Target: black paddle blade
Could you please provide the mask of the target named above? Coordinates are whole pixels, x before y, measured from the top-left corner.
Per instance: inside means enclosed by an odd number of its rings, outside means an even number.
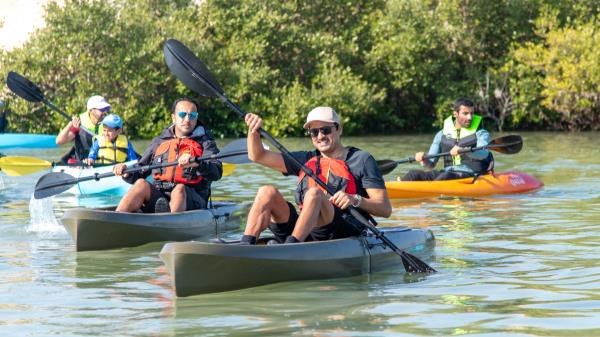
[[[521,151],[523,145],[523,141],[521,136],[517,135],[508,135],[506,136],[498,137],[490,142],[489,149],[505,154],[515,154]]]
[[[52,172],[42,176],[36,184],[34,194],[34,199],[41,199],[45,198],[64,192],[70,188],[77,183],[77,179],[70,175],[63,172]]]
[[[410,273],[433,273],[438,272],[434,268],[430,266],[415,256],[403,250],[400,254],[401,255],[403,264],[406,271]]]
[[[213,75],[208,69],[186,46],[177,40],[173,39],[166,40],[163,50],[166,63],[171,72],[190,89],[198,94],[209,97],[215,97],[215,91],[223,95],[223,91]]]
[[[246,164],[251,162],[247,154],[247,138],[242,138],[233,141],[226,145],[221,151],[218,155],[225,157],[221,161],[233,164]],[[229,153],[232,156],[228,156]]]
[[[385,160],[380,160],[376,161],[378,167],[382,175],[385,175],[393,171],[398,165],[397,161],[387,159]]]
[[[6,83],[10,90],[17,95],[26,100],[32,102],[41,102],[44,98],[44,96],[40,89],[33,83],[26,78],[15,72],[10,71],[7,77]]]

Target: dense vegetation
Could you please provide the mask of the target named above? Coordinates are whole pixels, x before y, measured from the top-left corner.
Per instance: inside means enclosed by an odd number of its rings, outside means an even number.
[[[217,0],[191,1],[126,0],[102,1],[67,0],[46,5],[46,27],[39,30],[21,47],[9,52],[0,52],[0,73],[4,76],[11,70],[21,73],[40,86],[49,100],[73,115],[84,110],[87,97],[93,94],[104,94],[114,106],[114,111],[125,117],[127,132],[134,137],[151,138],[170,121],[169,102],[182,95],[198,98],[203,118],[218,135],[242,134],[245,130],[239,118],[216,100],[196,97],[172,76],[164,63],[162,49],[164,41],[169,38],[181,39],[213,71],[230,98],[247,111],[258,112],[266,118],[266,129],[277,135],[300,135],[305,114],[316,105],[330,105],[343,115],[346,134],[415,132],[433,130],[449,112],[450,103],[458,96],[470,96],[476,100],[489,128],[505,129],[600,130],[600,17],[597,1],[515,0],[370,0],[306,2],[302,1]],[[55,133],[65,120],[42,105],[34,105],[16,97],[5,88],[0,93],[11,112],[8,116],[11,131]]]

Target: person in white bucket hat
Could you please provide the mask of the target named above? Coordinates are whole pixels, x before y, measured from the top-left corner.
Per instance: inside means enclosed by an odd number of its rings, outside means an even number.
[[[81,162],[88,156],[90,148],[93,142],[93,136],[103,135],[103,128],[101,123],[104,117],[110,110],[111,106],[103,96],[95,95],[89,98],[86,105],[87,111],[77,116],[73,116],[72,120],[60,131],[56,138],[56,144],[61,145],[74,141],[74,145],[67,154],[61,158],[61,163],[76,163]],[[94,134],[92,135],[80,129],[82,126]]]
[[[372,220],[372,216],[390,217],[391,207],[382,176],[373,157],[368,153],[357,148],[344,146],[341,141],[342,125],[339,115],[330,107],[318,107],[309,112],[304,127],[315,149],[310,151],[301,151],[291,152],[292,156],[313,171],[323,181],[337,192],[332,196],[328,195],[287,156],[263,148],[258,130],[262,127],[263,121],[257,114],[247,114],[244,119],[249,128],[248,135],[248,152],[250,160],[289,175],[297,175],[298,181],[295,196],[298,209],[291,203],[285,200],[280,191],[272,185],[262,186],[258,191],[248,216],[245,231],[239,244],[256,244],[261,232],[268,228],[276,237],[267,244],[290,243],[327,240],[359,235],[363,229],[350,224],[343,217],[343,210],[351,206],[356,208],[364,215]]]

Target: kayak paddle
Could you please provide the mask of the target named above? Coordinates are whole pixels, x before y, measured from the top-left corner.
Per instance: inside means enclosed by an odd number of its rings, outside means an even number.
[[[48,169],[52,167],[52,163],[48,161],[32,157],[18,156],[2,156],[0,159],[0,169],[9,176],[19,176],[26,175],[37,172],[41,170]]]
[[[17,95],[28,101],[37,103],[42,102],[55,111],[69,120],[72,119],[68,115],[46,99],[39,87],[23,76],[13,71],[10,71],[7,77],[6,83],[10,90]],[[80,125],[80,129],[89,134],[94,136],[93,132]]]
[[[187,47],[177,40],[170,39],[166,41],[163,49],[166,63],[173,74],[190,89],[201,95],[211,97],[217,97],[230,108],[239,114],[242,120],[246,114],[240,107],[235,104],[226,96],[213,75],[208,69]],[[367,228],[381,241],[388,247],[401,257],[404,266],[407,272],[436,272],[434,269],[413,255],[405,251],[401,250],[378,229],[374,226],[361,214],[352,206],[348,208],[351,215],[363,226]],[[262,127],[259,131],[260,135],[265,138],[277,148],[281,153],[289,156],[295,163],[299,167],[320,186],[326,190],[331,196],[336,192],[323,182],[307,167],[290,155],[289,151],[266,131]]]
[[[460,154],[464,153],[473,152],[484,149],[488,149],[505,154],[516,154],[522,149],[523,143],[521,136],[517,135],[506,135],[493,139],[488,145],[477,147],[467,148],[459,151]],[[400,164],[405,163],[411,163],[416,161],[414,157],[409,157],[404,159],[395,161],[387,159],[377,161],[377,164],[380,170],[383,175],[390,173]],[[435,158],[450,155],[450,152],[446,152],[433,155],[424,155],[423,158],[426,159]]]
[[[97,181],[103,178],[115,176],[114,172],[110,172],[99,174],[99,173],[89,176],[76,178],[64,172],[51,172],[41,177],[36,184],[34,195],[34,199],[42,199],[64,192],[76,184],[84,181],[95,180]],[[222,151],[217,154],[208,156],[196,157],[191,158],[190,162],[194,162],[198,163],[206,160],[225,159],[226,162],[232,164],[239,164],[250,163],[247,154],[247,143],[246,139],[238,139],[225,146]],[[174,166],[178,165],[178,162],[168,162],[166,163],[154,164],[127,168],[123,173],[129,173],[141,171],[149,171],[153,169]],[[224,172],[229,169],[224,168]]]

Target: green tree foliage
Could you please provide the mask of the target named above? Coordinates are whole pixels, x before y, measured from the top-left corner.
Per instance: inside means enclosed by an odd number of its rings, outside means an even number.
[[[389,115],[392,123],[403,129],[428,129],[437,119],[438,125],[448,115],[451,102],[459,96],[475,96],[480,81],[484,79],[488,70],[500,64],[513,40],[526,39],[533,34],[533,26],[528,19],[534,18],[537,1],[479,1],[391,0],[374,22],[373,34],[374,46],[368,58],[374,75],[373,81],[380,83],[386,88],[388,93],[386,106],[390,108]]]
[[[598,84],[598,7],[595,0],[571,2],[556,0],[447,0],[368,0],[307,2],[303,1],[223,0],[112,0],[63,0],[46,6],[46,27],[35,32],[26,45],[9,52],[0,52],[0,74],[14,69],[39,85],[49,99],[72,115],[82,112],[88,97],[94,94],[104,94],[117,112],[124,117],[126,130],[131,137],[151,138],[170,123],[170,103],[179,96],[190,96],[197,99],[202,120],[219,136],[245,134],[245,127],[239,117],[216,99],[198,97],[174,78],[164,63],[162,48],[166,38],[176,38],[186,44],[212,70],[229,97],[247,111],[261,114],[265,119],[265,127],[276,135],[299,135],[307,112],[315,106],[326,105],[334,107],[344,118],[345,134],[431,130],[448,115],[450,103],[459,96],[470,96],[477,99],[483,113],[499,128],[531,127],[580,129],[584,125],[597,125]],[[66,123],[65,119],[39,104],[35,105],[13,96],[5,88],[0,93],[10,109],[9,119],[11,131],[53,133]]]
[[[557,129],[582,130],[600,130],[600,15],[593,18],[576,20],[564,26],[559,24],[559,12],[555,10],[546,13],[537,20],[537,33],[541,39],[538,43],[528,42],[517,45],[511,53],[510,58],[502,70],[510,74],[511,86],[517,105],[513,115],[515,123],[545,125]]]
[[[375,9],[384,7],[382,1],[363,0],[341,3],[336,1],[318,2],[289,1],[283,2],[232,0],[204,1],[201,8],[204,18],[198,28],[204,36],[203,48],[214,53],[209,67],[217,72],[229,95],[233,97],[248,111],[260,113],[266,120],[266,127],[276,135],[300,133],[307,112],[317,105],[331,105],[346,119],[345,129],[350,132],[360,129],[365,122],[377,116],[384,94],[377,85],[367,82],[363,77],[363,57],[370,47],[369,30],[369,16]]]
[[[188,6],[187,1],[172,2],[168,4],[158,1],[127,1],[117,2],[68,0],[62,5],[51,2],[46,7],[46,28],[37,31],[23,47],[3,56],[2,63],[2,73],[6,74],[10,70],[17,71],[38,84],[49,99],[68,113],[75,114],[84,111],[87,98],[95,94],[105,95],[113,106],[113,111],[124,117],[126,130],[131,134],[146,136],[158,133],[168,122],[169,115],[164,111],[168,104],[168,100],[176,95],[175,81],[164,65],[161,47],[165,37],[171,35],[165,22],[182,7]],[[10,104],[14,113],[10,118],[10,127],[17,131],[42,132],[56,132],[67,120],[41,105],[34,105],[19,99],[11,99]]]
[[[62,6],[52,3],[47,7],[46,28],[37,32],[26,45],[2,58],[2,73],[16,70],[40,85],[50,100],[74,115],[82,110],[88,96],[103,93],[125,119],[126,129],[131,136],[151,137],[169,122],[169,102],[181,95],[193,95],[168,72],[163,60],[162,45],[167,38],[174,37],[185,43],[214,71],[229,95],[245,109],[263,114],[270,129],[275,134],[300,134],[303,119],[308,109],[318,105],[333,105],[345,118],[349,133],[375,115],[383,97],[381,90],[361,78],[360,65],[369,23],[366,17],[379,2],[365,1],[340,6],[333,2],[327,6],[307,5],[300,2],[273,3],[261,1],[204,1],[199,7],[189,1],[172,2],[123,0],[113,2],[68,0]],[[14,111],[21,111],[11,119],[13,130],[39,132],[55,132],[66,121],[41,106],[33,106],[19,99],[10,99]],[[238,117],[231,113],[216,100],[199,99],[202,116],[218,135],[241,133],[245,131]]]

